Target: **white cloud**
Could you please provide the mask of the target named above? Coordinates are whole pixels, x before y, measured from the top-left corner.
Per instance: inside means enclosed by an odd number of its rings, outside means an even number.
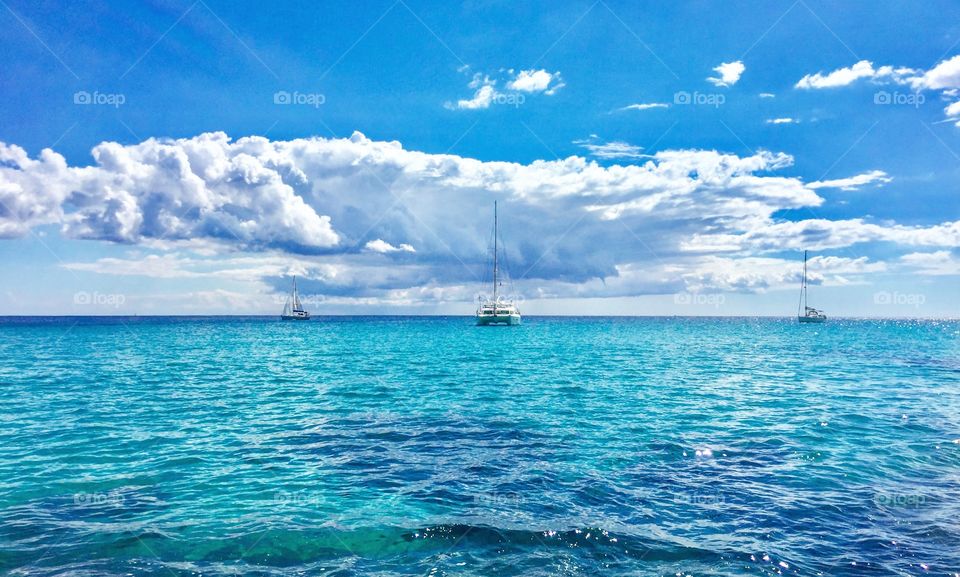
[[[634,103],[621,108],[622,109],[618,109],[622,111],[629,110],[636,110],[640,111],[645,110],[661,108],[668,108],[670,104],[664,103]]]
[[[862,219],[785,221],[779,216],[787,209],[817,208],[824,200],[801,179],[786,173],[794,159],[786,153],[763,151],[745,157],[711,150],[667,150],[644,156],[636,145],[592,139],[579,143],[608,158],[644,158],[639,163],[605,166],[580,156],[528,163],[496,162],[406,150],[397,142],[372,141],[359,133],[340,139],[312,138],[276,141],[254,136],[233,141],[220,132],[176,140],[148,140],[139,144],[104,143],[94,148],[94,166],[68,166],[62,157],[48,150],[34,160],[15,147],[0,144],[0,191],[20,208],[0,211],[0,228],[8,236],[22,235],[38,225],[59,225],[63,236],[103,240],[132,246],[142,253],[128,258],[69,264],[70,268],[92,272],[258,281],[272,291],[286,292],[292,271],[302,277],[304,293],[343,299],[427,303],[432,299],[471,299],[484,273],[492,203],[499,200],[512,273],[524,276],[521,290],[544,295],[602,296],[675,292],[689,281],[754,290],[776,283],[704,273],[709,257],[723,251],[733,269],[743,260],[782,250],[843,248],[870,241],[940,250],[960,245],[960,222],[910,226]],[[861,179],[814,184],[818,187],[866,184]],[[383,267],[381,252],[406,256]],[[883,181],[874,171],[871,182]]]
[[[503,103],[516,106],[526,102],[525,94],[539,94],[552,95],[565,86],[559,72],[550,73],[545,70],[523,70],[518,73],[511,70],[500,71],[506,74],[504,92],[497,89],[497,80],[480,73],[474,73],[467,86],[474,91],[473,96],[468,99],[461,99],[454,103],[449,101],[444,103],[444,107],[450,110],[470,110],[487,109],[494,103]],[[460,67],[462,72],[467,72],[469,68]]]
[[[130,251],[128,258],[107,257],[91,262],[62,264],[65,269],[120,276],[139,276],[161,279],[186,279],[209,278],[253,282],[269,276],[309,275],[316,278],[337,276],[341,270],[337,266],[312,262],[305,256],[294,257],[277,252],[253,255],[216,256],[198,257],[181,254],[144,254],[138,251]]]
[[[788,117],[777,118],[767,119],[765,122],[768,124],[795,124],[800,122],[797,119]]]
[[[695,261],[682,275],[687,291],[694,292],[721,291],[726,292],[761,292],[778,289],[793,289],[799,284],[801,277],[801,265],[798,259],[789,259],[762,257],[729,258],[714,256],[706,256]],[[882,262],[872,262],[866,257],[853,258],[829,256],[815,256],[809,260],[808,280],[817,284],[832,285],[850,284],[851,279],[857,279],[865,275],[887,271],[887,265]]]
[[[761,98],[775,98],[776,95],[772,93],[766,92],[764,92],[759,94],[760,99]]]
[[[866,60],[861,60],[852,66],[835,70],[827,74],[821,72],[806,75],[797,82],[795,87],[802,89],[818,89],[831,88],[849,85],[861,78],[869,78],[874,76],[875,71],[871,62]]]
[[[14,147],[0,147],[5,162],[0,165],[0,193],[18,209],[0,218],[0,231],[17,234],[41,222],[61,222],[66,236],[133,243],[148,239],[223,239],[247,246],[281,246],[297,250],[325,249],[337,245],[340,239],[331,226],[329,217],[319,215],[295,190],[305,183],[305,176],[286,159],[270,153],[268,140],[252,137],[233,142],[219,131],[189,139],[169,140],[149,139],[139,144],[126,146],[111,142],[102,143],[92,150],[96,165],[89,167],[69,167],[61,156],[46,149],[37,161],[29,160]]]
[[[917,90],[924,89],[936,90],[941,89],[953,89],[960,88],[960,54],[949,59],[942,61],[932,68],[921,75],[910,79],[909,82],[913,88]]]
[[[745,69],[745,65],[740,61],[733,61],[735,62],[723,63],[712,69],[718,73],[718,77],[708,77],[707,80],[716,86],[721,87],[731,86],[737,83]]]
[[[590,155],[600,158],[608,159],[625,158],[639,158],[645,156],[641,153],[644,148],[621,141],[600,142],[595,137],[590,139],[573,141],[573,143],[589,151]]]
[[[847,191],[857,190],[862,186],[876,182],[876,183],[885,184],[891,182],[892,178],[888,176],[886,172],[879,170],[874,170],[869,172],[842,179],[810,182],[806,186],[811,189],[828,188],[837,188]]]
[[[875,67],[871,61],[862,60],[851,66],[838,69],[826,74],[822,72],[806,75],[796,83],[795,88],[804,89],[819,89],[832,88],[850,85],[861,79],[869,79],[876,83],[891,83],[910,86],[915,90],[960,88],[960,55],[949,60],[943,61],[930,70],[926,71],[905,67],[896,67],[889,65]]]
[[[493,85],[489,84],[484,84],[477,89],[472,98],[458,100],[455,106],[449,103],[444,105],[449,109],[473,110],[480,109],[487,109],[493,101],[493,99],[498,95]]]
[[[960,275],[960,260],[949,251],[944,250],[928,253],[917,252],[903,255],[900,260],[915,273],[924,275],[935,276],[945,276]]]
[[[413,246],[405,243],[398,246],[394,246],[387,242],[381,239],[377,239],[366,243],[365,248],[371,251],[383,254],[398,252],[405,252],[412,253],[416,252]]]
[[[561,87],[562,82],[558,73],[550,73],[543,69],[538,70],[522,70],[511,80],[507,84],[508,89],[530,93],[535,92],[544,92],[548,94],[552,94]],[[551,82],[555,83],[551,88]]]
[[[956,126],[960,127],[960,101],[952,103],[945,108],[944,111],[949,121],[957,121]]]
[[[889,242],[907,246],[951,247],[960,244],[960,220],[931,226],[907,226],[892,224],[884,225],[869,223],[860,218],[836,221],[821,219],[812,219],[800,221],[758,223],[738,233],[707,234],[695,234],[691,240],[683,244],[685,250],[699,252],[736,252],[741,251],[766,252],[790,249],[799,250],[807,248],[813,250],[835,249],[870,242]]]
[[[860,79],[867,78],[876,84],[890,83],[908,86],[916,92],[927,90],[942,90],[943,98],[955,98],[960,90],[960,54],[949,59],[942,61],[929,70],[925,71],[904,67],[895,67],[888,65],[875,68],[870,61],[862,60],[850,67],[838,69],[825,75],[821,72],[804,76],[794,87],[801,89],[815,89],[832,88],[850,85]],[[960,105],[955,102],[946,108],[947,121],[955,121],[960,127]],[[912,95],[915,101],[924,102],[916,95]]]

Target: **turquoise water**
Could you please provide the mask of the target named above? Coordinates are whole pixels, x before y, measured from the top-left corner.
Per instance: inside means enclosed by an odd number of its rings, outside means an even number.
[[[522,327],[474,327],[470,318],[383,318],[318,318],[308,323],[282,323],[272,318],[150,319],[0,319],[0,573],[35,575],[921,575],[954,575],[960,572],[960,322],[834,320],[819,326],[774,319],[526,319]]]

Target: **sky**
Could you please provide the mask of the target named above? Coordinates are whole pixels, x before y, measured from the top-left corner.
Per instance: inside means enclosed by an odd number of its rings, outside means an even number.
[[[642,315],[793,315],[797,309],[804,249],[809,251],[810,304],[838,317],[959,317],[960,297],[960,4],[953,2],[624,2],[597,0],[545,3],[490,1],[262,2],[186,0],[111,3],[1,0],[0,50],[0,315],[279,314],[295,274],[304,301],[313,314],[473,314],[478,296],[490,293],[489,251],[494,201],[498,202],[510,295],[525,314]]]

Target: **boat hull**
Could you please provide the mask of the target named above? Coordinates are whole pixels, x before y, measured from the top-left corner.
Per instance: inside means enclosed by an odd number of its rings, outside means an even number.
[[[822,323],[827,319],[824,317],[815,317],[799,316],[798,319],[800,323]]]
[[[477,318],[476,324],[479,326],[486,326],[503,325],[516,326],[521,324],[521,316],[518,314],[498,314],[494,315],[477,315],[476,320]]]
[[[295,315],[281,315],[281,320],[286,321],[305,321],[311,318],[309,313],[306,313],[302,315],[293,314]]]

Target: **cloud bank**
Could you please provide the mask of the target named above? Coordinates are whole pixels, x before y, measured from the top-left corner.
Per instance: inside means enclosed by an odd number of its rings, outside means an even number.
[[[174,140],[152,139],[136,144],[103,143],[94,148],[92,166],[70,166],[61,155],[46,149],[33,159],[18,146],[0,145],[0,230],[5,237],[23,236],[38,226],[58,226],[64,237],[130,244],[164,266],[143,266],[145,256],[71,264],[73,268],[109,274],[150,274],[157,269],[215,276],[238,268],[281,290],[288,288],[282,274],[298,273],[303,292],[353,299],[472,299],[487,271],[493,200],[500,201],[508,271],[530,297],[660,294],[686,290],[768,290],[786,282],[783,270],[796,268],[796,251],[847,248],[870,242],[892,243],[906,253],[922,248],[935,255],[960,245],[960,221],[911,226],[865,219],[826,220],[810,212],[825,203],[816,190],[829,187],[849,189],[890,179],[880,171],[812,184],[787,174],[794,160],[786,153],[762,151],[744,157],[711,150],[666,150],[636,158],[637,163],[605,166],[579,156],[531,163],[487,162],[458,156],[405,150],[399,142],[373,141],[356,132],[350,138],[273,141],[260,137],[232,139],[221,132]],[[640,150],[625,146],[590,151],[637,156]],[[877,269],[863,266],[845,271],[844,276],[869,274]],[[783,218],[788,210],[811,218]]]

